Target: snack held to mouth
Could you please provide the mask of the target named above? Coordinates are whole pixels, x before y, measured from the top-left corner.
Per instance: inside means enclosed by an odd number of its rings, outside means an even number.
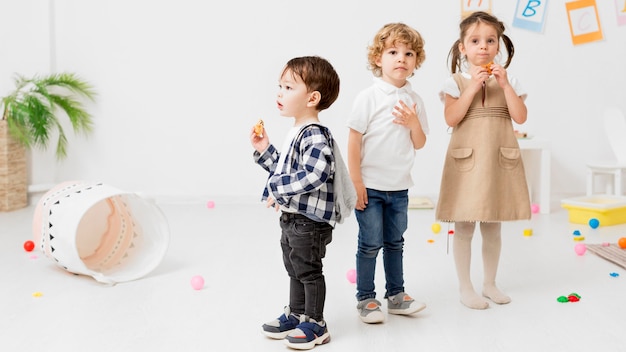
[[[490,62],[487,64],[481,66],[486,69],[488,74],[490,75],[492,74],[492,70],[491,67],[493,64],[493,62]]]
[[[255,126],[254,127],[254,133],[259,137],[263,137],[264,125],[264,123],[262,119],[259,119],[259,120]]]

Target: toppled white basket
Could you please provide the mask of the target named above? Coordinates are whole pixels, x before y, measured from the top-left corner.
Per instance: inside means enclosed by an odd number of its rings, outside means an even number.
[[[169,244],[169,228],[165,216],[154,202],[132,193],[128,193],[102,183],[79,181],[61,183],[49,191],[40,199],[36,207],[33,220],[33,232],[35,244],[43,253],[69,272],[91,276],[99,282],[111,284],[139,279],[155,269],[163,259]]]

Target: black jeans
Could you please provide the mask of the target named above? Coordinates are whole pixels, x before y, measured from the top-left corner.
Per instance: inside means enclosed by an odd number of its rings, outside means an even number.
[[[323,320],[323,314],[326,292],[325,280],[323,273],[322,259],[326,253],[326,247],[332,240],[332,226],[324,222],[317,222],[302,215],[283,212],[280,218],[280,226],[282,231],[281,244],[284,265],[290,278],[290,299],[289,306],[292,313],[299,314],[304,314],[317,321]]]

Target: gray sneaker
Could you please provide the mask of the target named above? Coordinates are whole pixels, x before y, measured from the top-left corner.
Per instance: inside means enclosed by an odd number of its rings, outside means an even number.
[[[360,317],[363,322],[372,324],[375,323],[380,323],[384,321],[384,315],[380,308],[381,304],[379,301],[373,298],[358,301],[357,308]]]
[[[388,312],[391,314],[406,315],[416,313],[426,308],[426,304],[416,301],[407,294],[405,292],[401,292],[394,296],[387,299],[388,305]]]

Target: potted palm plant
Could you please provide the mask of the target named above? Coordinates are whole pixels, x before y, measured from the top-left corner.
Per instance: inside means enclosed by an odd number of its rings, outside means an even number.
[[[82,104],[80,98],[94,100],[95,92],[91,85],[73,73],[56,73],[43,76],[35,76],[29,79],[18,74],[15,79],[15,89],[2,99],[0,125],[0,211],[8,211],[27,206],[27,191],[26,150],[35,147],[46,150],[49,146],[50,139],[57,135],[55,154],[59,161],[67,157],[67,138],[58,112],[62,111],[69,121],[75,133],[90,133],[92,128],[92,117]]]

